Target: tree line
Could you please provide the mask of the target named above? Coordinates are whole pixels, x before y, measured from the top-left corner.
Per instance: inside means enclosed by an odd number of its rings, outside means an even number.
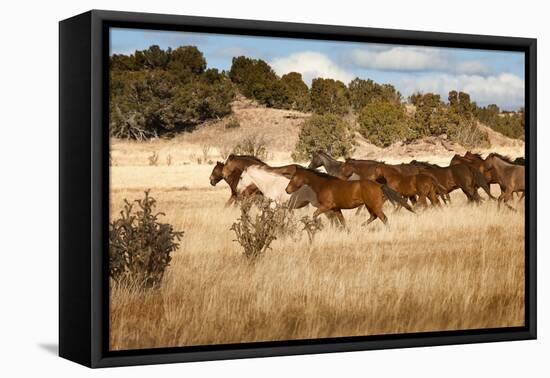
[[[309,88],[299,72],[291,72],[279,77],[266,61],[242,56],[233,58],[231,68],[227,72],[209,68],[202,52],[194,46],[183,46],[173,50],[152,46],[147,49],[128,55],[114,54],[110,60],[110,131],[112,136],[140,140],[190,129],[207,120],[220,118],[231,114],[231,104],[237,92],[267,107],[295,110],[314,113],[303,125],[293,157],[298,160],[308,158],[311,152],[319,148],[331,150],[336,157],[349,155],[353,147],[353,136],[356,131],[376,145],[384,147],[398,141],[409,141],[430,135],[445,135],[450,139],[469,147],[488,145],[488,136],[476,126],[479,121],[509,137],[522,139],[524,135],[524,111],[504,113],[495,105],[480,107],[464,92],[450,91],[446,102],[435,93],[415,93],[405,100],[393,85],[356,78],[347,85],[336,79],[314,78]],[[407,109],[407,102],[414,106]]]

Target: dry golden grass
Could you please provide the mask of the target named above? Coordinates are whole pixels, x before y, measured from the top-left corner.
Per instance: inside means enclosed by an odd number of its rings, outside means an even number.
[[[347,231],[325,227],[310,245],[305,234],[298,240],[276,240],[263,259],[252,265],[245,260],[229,228],[239,214],[238,209],[222,207],[230,194],[224,181],[213,189],[207,181],[212,165],[183,162],[174,141],[158,141],[139,145],[126,142],[117,142],[112,146],[123,163],[112,167],[111,215],[116,216],[124,199],[140,198],[147,187],[158,201],[158,210],[166,213],[165,221],[186,232],[159,290],[146,292],[116,286],[111,289],[111,315],[110,346],[112,350],[175,346],[348,336],[497,327],[520,326],[524,321],[524,221],[523,202],[518,204],[519,212],[499,211],[493,201],[477,206],[468,206],[460,192],[453,193],[453,204],[440,210],[431,209],[416,215],[403,211],[395,212],[388,206],[389,227],[385,227],[378,221],[366,227],[360,227],[367,215],[355,216],[355,210],[343,212],[350,226]],[[171,166],[147,166],[147,157],[154,151],[161,151],[160,163],[165,150],[173,150],[174,162]],[[302,209],[301,213],[312,213],[312,209]],[[435,155],[431,161],[443,160]]]

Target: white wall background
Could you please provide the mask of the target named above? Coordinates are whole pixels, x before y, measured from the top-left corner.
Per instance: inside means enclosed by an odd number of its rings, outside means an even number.
[[[430,1],[363,1],[339,0],[331,2],[284,0],[269,1],[219,0],[191,1],[136,0],[122,1],[91,0],[57,2],[3,1],[0,25],[0,211],[0,375],[5,377],[28,376],[145,376],[179,377],[194,376],[264,376],[268,377],[315,376],[411,376],[434,377],[496,376],[500,377],[541,376],[550,372],[549,355],[548,299],[549,269],[546,253],[549,245],[545,215],[550,209],[548,198],[542,196],[549,183],[548,172],[543,166],[550,163],[546,145],[550,143],[547,112],[549,77],[547,70],[550,33],[548,14],[544,1],[498,1],[490,2],[463,0],[458,2]],[[58,21],[93,8],[195,15],[436,31],[538,37],[538,50],[539,220],[539,340],[531,341],[303,356],[111,369],[92,371],[56,357],[57,340],[58,152]]]

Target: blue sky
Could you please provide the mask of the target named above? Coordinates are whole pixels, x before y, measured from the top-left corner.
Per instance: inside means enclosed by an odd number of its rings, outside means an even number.
[[[416,91],[440,93],[445,100],[450,89],[467,91],[480,106],[495,103],[505,109],[512,110],[524,106],[524,53],[514,52],[379,44],[245,36],[113,28],[110,36],[111,54],[131,54],[136,50],[143,50],[154,44],[163,48],[193,45],[203,52],[209,67],[228,71],[233,57],[241,55],[266,60],[280,76],[293,70],[302,73],[305,82],[309,85],[314,77],[330,77],[347,83],[356,77],[394,85],[405,97]]]

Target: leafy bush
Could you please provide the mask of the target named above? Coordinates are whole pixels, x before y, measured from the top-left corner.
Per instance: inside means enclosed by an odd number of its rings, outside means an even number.
[[[358,112],[370,103],[379,102],[386,102],[401,103],[401,95],[391,84],[379,84],[371,80],[365,80],[356,78],[348,84],[348,96],[353,109]]]
[[[229,72],[229,76],[234,84],[236,84],[243,95],[249,98],[255,99],[260,103],[272,107],[280,107],[287,103],[284,87],[280,82],[279,79],[271,67],[264,61],[260,59],[253,59],[242,56],[233,58],[231,68]]]
[[[386,147],[395,142],[411,138],[410,121],[405,113],[403,105],[389,102],[376,102],[366,105],[361,111],[358,118],[359,132],[372,143],[381,147]]]
[[[350,129],[350,125],[345,120],[338,116],[333,114],[327,114],[323,115],[313,115],[302,123],[295,150],[292,154],[292,158],[296,161],[304,161],[310,159],[313,152],[320,150],[326,151],[335,157],[345,157],[350,155],[353,149],[353,135]]]
[[[309,95],[309,90],[307,86],[304,82],[300,73],[295,72],[291,72],[282,76],[280,80],[285,92],[285,96],[284,96],[286,103],[282,104],[284,108],[301,111],[309,111],[311,105]]]
[[[231,113],[231,102],[234,97],[233,85],[227,76],[214,69],[205,70],[206,62],[200,51],[192,46],[181,47],[173,51],[169,49],[165,51],[153,46],[147,50],[137,52],[131,56],[115,55],[111,58],[110,97],[110,134],[115,137],[143,140],[183,129],[188,129],[205,120],[222,117]]]
[[[114,281],[135,284],[143,288],[157,287],[161,282],[166,269],[170,265],[171,258],[170,254],[179,247],[178,243],[183,236],[183,232],[175,231],[172,225],[158,222],[158,217],[165,215],[161,213],[153,213],[157,202],[154,198],[149,196],[149,190],[146,190],[144,199],[136,200],[132,203],[125,199],[124,209],[120,213],[120,217],[109,224],[109,230],[110,276]],[[138,205],[138,210],[134,211],[134,204]]]
[[[500,133],[511,138],[519,139],[523,140],[525,137],[525,115],[523,109],[521,109],[517,112],[503,113],[497,105],[493,104],[484,107],[478,107],[475,111],[475,115],[480,121]]]
[[[350,106],[347,94],[347,88],[343,82],[331,79],[317,78],[313,80],[310,93],[311,105],[313,111],[318,114],[324,114],[331,113],[341,115],[348,113]]]
[[[254,156],[261,160],[264,160],[268,158],[268,153],[267,146],[266,142],[264,138],[253,135],[245,138],[233,148],[233,153],[239,155],[249,155]]]

